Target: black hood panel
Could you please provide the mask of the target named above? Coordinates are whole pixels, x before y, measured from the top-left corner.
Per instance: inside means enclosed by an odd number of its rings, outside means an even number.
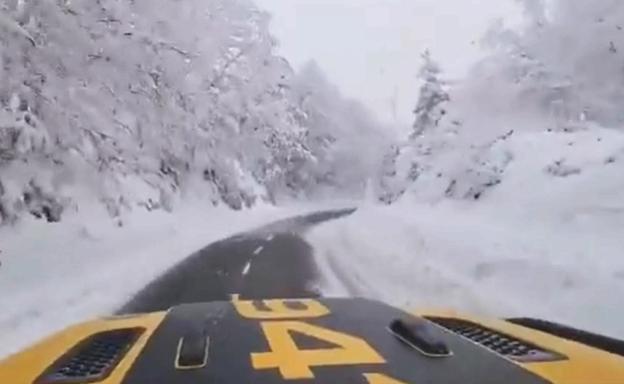
[[[329,314],[315,318],[271,320],[256,320],[242,317],[231,302],[180,305],[171,310],[145,347],[143,352],[124,379],[124,384],[271,384],[294,382],[303,382],[319,384],[367,384],[366,374],[381,374],[398,382],[420,384],[499,384],[503,383],[526,384],[541,384],[545,381],[510,361],[457,335],[432,325],[433,336],[444,342],[452,352],[451,357],[429,357],[397,339],[388,329],[392,321],[399,318],[410,319],[411,315],[387,305],[363,299],[320,299],[321,303],[329,310]],[[251,354],[271,351],[262,326],[263,322],[303,322],[304,323],[363,340],[382,357],[385,362],[337,365],[330,364],[310,367],[314,377],[296,380],[286,380],[278,368],[254,369]],[[193,369],[176,369],[176,358],[181,337],[205,337],[209,340],[206,365]],[[327,349],[333,346],[323,341],[293,332],[289,335],[300,350]],[[297,301],[288,305],[296,307]]]

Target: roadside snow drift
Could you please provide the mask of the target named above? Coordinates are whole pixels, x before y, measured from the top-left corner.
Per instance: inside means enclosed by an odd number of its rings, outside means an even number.
[[[250,230],[270,222],[303,213],[311,207],[284,208],[260,207],[253,210],[237,212],[197,202],[182,206],[172,214],[161,211],[146,212],[136,211],[124,219],[122,228],[109,219],[94,220],[93,217],[105,218],[98,205],[91,211],[69,216],[62,223],[56,224],[25,220],[15,227],[0,229],[0,309],[0,358],[24,347],[59,329],[98,316],[109,315],[148,283],[167,269],[210,243],[238,233]]]
[[[503,316],[537,316],[623,337],[624,333],[622,298],[624,294],[624,237],[621,232],[624,227],[624,180],[621,176],[621,161],[624,136],[617,131],[597,130],[572,133],[530,133],[515,136],[504,144],[512,159],[504,173],[501,184],[489,189],[476,201],[418,200],[418,189],[390,207],[365,206],[352,216],[317,227],[308,236],[325,276],[324,290],[327,295],[353,295],[370,297],[407,307],[423,306],[452,308],[479,314]]]

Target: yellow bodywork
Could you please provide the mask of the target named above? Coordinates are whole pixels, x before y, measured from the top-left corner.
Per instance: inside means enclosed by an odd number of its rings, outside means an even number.
[[[483,325],[483,326],[534,344],[541,347],[566,356],[566,360],[548,362],[528,363],[515,363],[543,378],[555,384],[624,384],[624,358],[620,356],[587,346],[583,344],[561,338],[539,331],[524,327],[502,320],[469,316],[446,310],[413,311],[416,316],[425,316],[460,319]]]
[[[427,310],[414,312],[415,315],[460,319],[476,323],[531,343],[565,356],[566,360],[532,363],[514,363],[554,384],[624,384],[624,361],[623,357],[545,333],[510,323],[503,320],[491,319],[469,316],[450,311]],[[92,335],[104,331],[131,328],[144,328],[143,332],[112,373],[97,384],[117,384],[121,383],[150,338],[166,316],[166,311],[142,315],[105,318],[73,326],[44,340],[29,348],[0,362],[0,384],[35,384],[38,377],[61,356],[73,346]],[[379,379],[380,375],[369,375],[376,380],[368,381],[383,383],[396,381]],[[264,363],[258,358],[254,363],[274,366],[268,363]]]
[[[141,328],[145,330],[114,371],[105,379],[98,383],[105,384],[119,384],[125,375],[141,352],[150,336],[165,317],[166,312],[157,312],[149,314],[125,317],[101,319],[73,326],[42,341],[27,349],[0,362],[0,384],[29,384],[34,383],[38,376],[43,372],[70,348],[90,336],[99,332],[118,329],[131,328]]]

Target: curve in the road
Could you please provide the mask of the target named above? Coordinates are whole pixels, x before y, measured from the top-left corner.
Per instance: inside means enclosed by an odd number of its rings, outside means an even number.
[[[354,208],[316,213],[284,220],[269,225],[248,233],[235,236],[210,245],[191,256],[149,284],[127,303],[118,310],[118,314],[137,313],[164,310],[176,305],[184,303],[229,300],[232,294],[240,294],[244,299],[318,297],[319,293],[315,286],[318,279],[318,271],[314,262],[312,249],[300,236],[302,232],[325,221],[336,219],[354,213]]]

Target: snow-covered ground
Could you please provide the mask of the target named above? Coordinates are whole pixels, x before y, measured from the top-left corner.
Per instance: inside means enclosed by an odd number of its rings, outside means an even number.
[[[8,227],[0,229],[0,309],[0,357],[15,351],[65,326],[97,316],[109,314],[155,277],[182,259],[212,242],[234,234],[252,229],[270,222],[310,211],[319,207],[304,206],[277,208],[266,206],[247,211],[237,212],[224,208],[216,208],[200,202],[187,202],[173,213],[137,211],[124,218],[124,227],[120,228],[102,212],[98,212],[99,206],[90,211],[70,216],[60,224],[52,224],[26,219],[13,228]],[[95,221],[91,217],[105,218]]]
[[[597,129],[578,133],[528,133],[514,137],[504,144],[513,159],[506,170],[501,184],[490,190],[478,201],[418,201],[412,194],[391,207],[369,206],[344,219],[324,224],[312,230],[307,237],[314,247],[325,277],[323,285],[326,294],[342,296],[346,294],[370,297],[407,307],[434,307],[453,308],[473,313],[502,316],[537,316],[623,337],[624,258],[621,253],[624,248],[624,180],[621,176],[621,161],[624,137],[621,133]],[[566,170],[575,172],[553,174],[551,164],[565,158]]]

